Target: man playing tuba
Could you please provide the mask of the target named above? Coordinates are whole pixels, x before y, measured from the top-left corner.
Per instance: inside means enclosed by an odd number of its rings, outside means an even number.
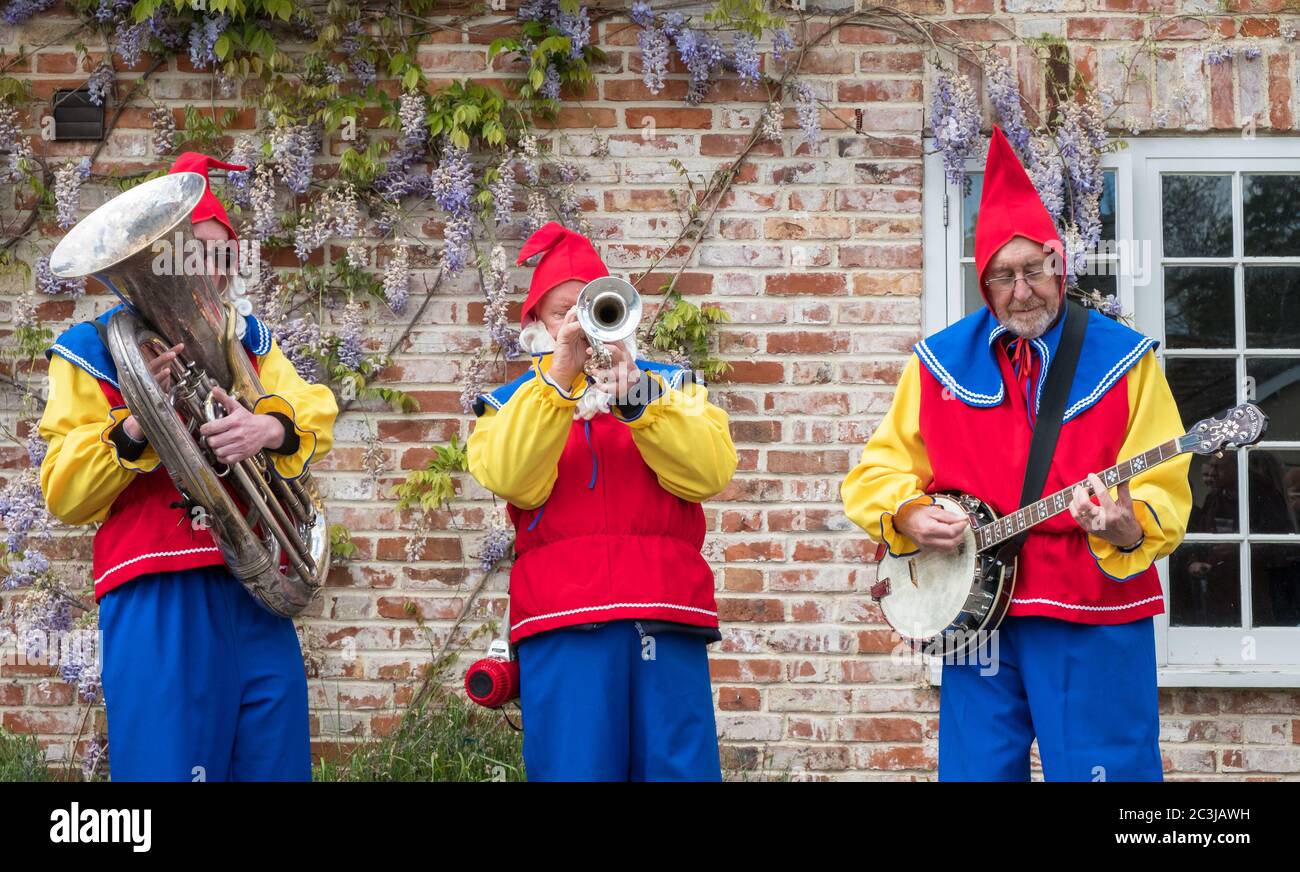
[[[516,558],[510,578],[510,641],[517,646],[526,767],[529,780],[719,780],[720,768],[706,645],[720,639],[712,569],[700,553],[706,526],[700,503],[723,490],[738,463],[725,412],[708,402],[706,389],[686,368],[637,359],[632,339],[608,347],[612,363],[589,379],[583,368],[592,354],[574,305],[587,282],[610,275],[589,240],[553,222],[539,229],[522,247],[519,263],[540,254],[521,313],[520,345],[533,356],[533,367],[520,378],[477,399],[477,422],[468,443],[469,470],[483,486],[505,499],[516,531]]]
[[[41,486],[50,512],[68,524],[100,523],[93,545],[94,593],[99,604],[102,672],[113,780],[310,780],[311,764],[306,677],[293,622],[261,608],[228,569],[198,506],[186,505],[119,390],[116,365],[105,343],[103,328],[119,307],[66,330],[49,349],[49,397],[38,429],[50,446],[41,468]],[[338,408],[330,388],[305,382],[280,350],[268,327],[248,314],[240,340],[266,391],[250,411],[219,388],[213,392],[228,414],[198,428],[219,461],[232,465],[266,450],[273,456],[274,473],[289,481],[303,475],[311,461],[330,451]],[[208,186],[190,216],[198,240],[233,240],[236,236],[223,206]],[[189,151],[178,158],[170,171],[207,173],[210,167],[247,169]],[[185,350],[178,344],[149,365],[163,390],[170,388],[169,363]]]

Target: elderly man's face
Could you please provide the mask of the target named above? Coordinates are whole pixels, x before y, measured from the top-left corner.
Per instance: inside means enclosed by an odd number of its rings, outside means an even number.
[[[208,245],[209,242],[219,243],[230,240],[230,233],[222,223],[214,218],[209,218],[193,224],[193,236],[205,245],[206,274],[215,281],[219,287],[223,287],[229,275],[234,274],[236,265],[234,245]]]
[[[558,285],[545,294],[536,307],[537,316],[543,323],[554,340],[568,312],[574,306],[585,283],[579,280],[568,280]]]
[[[988,264],[984,276],[991,306],[999,322],[1014,334],[1030,339],[1040,337],[1055,320],[1060,306],[1059,277],[1054,273],[1052,254],[1040,244],[1021,236],[1016,236],[997,251]]]

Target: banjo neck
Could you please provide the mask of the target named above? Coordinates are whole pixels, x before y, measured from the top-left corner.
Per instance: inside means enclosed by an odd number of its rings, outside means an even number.
[[[977,552],[988,550],[1057,515],[1068,510],[1075,487],[1082,487],[1091,497],[1096,495],[1089,481],[1084,480],[1043,498],[1016,511],[975,529]],[[1184,436],[1166,442],[1139,455],[1114,465],[1098,474],[1108,489],[1131,479],[1142,472],[1191,450],[1194,437]]]

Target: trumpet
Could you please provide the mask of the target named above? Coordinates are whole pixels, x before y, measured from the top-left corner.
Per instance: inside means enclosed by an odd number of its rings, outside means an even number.
[[[640,294],[632,284],[621,278],[606,276],[587,283],[580,292],[576,303],[578,320],[594,353],[592,359],[585,367],[590,375],[594,369],[605,368],[611,365],[611,354],[605,343],[619,343],[634,334],[640,323],[643,308]]]

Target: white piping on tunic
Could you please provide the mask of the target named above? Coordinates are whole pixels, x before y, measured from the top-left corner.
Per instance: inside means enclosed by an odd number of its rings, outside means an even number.
[[[529,617],[511,626],[512,631],[517,629],[531,622],[572,615],[614,609],[639,608],[660,608],[673,609],[692,612],[716,618],[719,613],[705,609],[670,603],[654,602],[650,603],[618,603],[565,610]]]
[[[220,552],[217,546],[186,549],[174,551],[148,553],[137,556],[123,562],[109,569],[94,582],[97,587],[110,575],[121,569],[141,560],[157,557],[166,557],[208,552]]]
[[[1096,606],[1077,604],[1071,604],[1043,598],[1013,598],[1010,602],[1014,605],[1036,604],[1049,605],[1067,609],[1096,612],[1120,611],[1129,609],[1155,601],[1163,599],[1163,594],[1143,599],[1123,605],[1113,606]]]

